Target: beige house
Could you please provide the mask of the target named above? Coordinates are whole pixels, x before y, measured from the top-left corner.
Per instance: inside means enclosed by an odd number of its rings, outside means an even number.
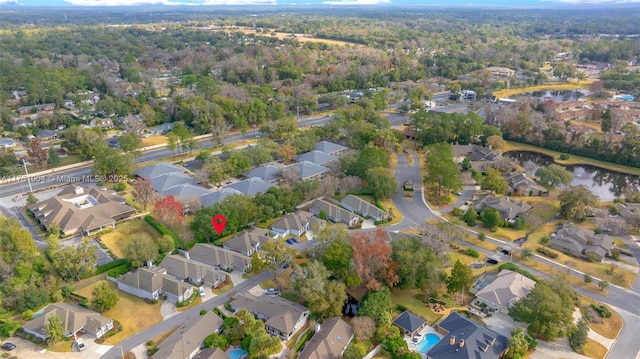
[[[223,248],[237,252],[247,256],[250,256],[258,250],[260,249],[260,244],[273,238],[272,233],[264,229],[259,228],[255,228],[250,231],[244,231],[227,240],[223,244]]]
[[[342,206],[351,211],[366,218],[370,217],[371,218],[376,221],[384,220],[388,218],[388,213],[374,205],[356,196],[349,194],[343,198],[341,202]]]
[[[301,236],[309,231],[316,225],[323,229],[326,221],[314,217],[312,213],[304,211],[298,211],[293,213],[288,214],[272,224],[271,230],[283,236],[292,235]]]
[[[498,311],[505,312],[517,302],[531,292],[535,286],[536,282],[529,278],[522,275],[522,274],[505,269],[499,272],[496,278],[490,283],[476,293],[476,299],[475,304],[480,306],[484,305],[490,310],[494,312]]]
[[[257,318],[264,321],[267,333],[279,337],[284,340],[288,340],[304,326],[310,313],[308,308],[279,296],[270,296],[264,295],[257,297],[248,293],[238,294],[230,304],[234,311],[241,309],[245,309],[257,316]]]
[[[343,208],[325,201],[317,199],[312,202],[309,211],[315,215],[321,218],[324,216],[326,219],[335,223],[343,223],[350,227],[355,226],[360,220],[359,216]]]
[[[121,290],[139,297],[154,300],[158,300],[162,294],[162,290],[163,280],[166,270],[162,268],[154,267],[153,268],[143,267],[133,271],[128,272],[119,277],[115,282],[120,290]]]
[[[565,253],[578,257],[588,259],[591,257],[600,261],[609,253],[613,246],[613,239],[606,234],[597,234],[593,231],[575,226],[569,223],[565,225],[553,234],[549,246],[550,247],[559,251]]]
[[[194,292],[194,286],[190,284],[170,276],[165,275],[163,278],[163,282],[162,286],[163,290],[163,294],[166,296],[169,301],[176,303],[184,301],[192,296]]]
[[[127,204],[124,199],[118,196],[112,191],[100,189],[93,187],[86,187],[72,184],[67,186],[56,196],[29,206],[38,221],[48,229],[51,224],[56,223],[64,235],[80,234],[84,236],[94,231],[98,231],[108,228],[114,228],[117,221],[127,218],[135,213],[135,209]]]
[[[344,351],[354,337],[354,329],[339,317],[332,317],[326,319],[323,323],[316,326],[316,331],[304,348],[297,357],[299,359],[337,359],[341,358]]]
[[[207,271],[210,266],[188,259],[181,255],[167,255],[160,263],[158,266],[165,269],[166,273],[174,277],[179,280],[186,281],[194,285],[198,285],[203,282]]]
[[[79,306],[66,303],[53,303],[48,306],[41,315],[25,323],[23,326],[24,331],[37,337],[43,340],[48,338],[45,328],[48,318],[55,315],[59,317],[64,328],[64,336],[75,338],[79,332],[90,335],[98,339],[113,328],[113,320],[105,317],[98,313]]]
[[[187,254],[190,259],[212,266],[215,268],[224,270],[231,269],[237,271],[244,272],[251,268],[251,258],[243,254],[224,248],[209,244],[201,243],[197,243]]]
[[[211,311],[207,311],[205,314],[192,319],[183,324],[158,345],[158,351],[153,355],[153,359],[190,359],[195,358],[200,351],[205,338],[210,334],[219,333],[223,323],[221,318]]]

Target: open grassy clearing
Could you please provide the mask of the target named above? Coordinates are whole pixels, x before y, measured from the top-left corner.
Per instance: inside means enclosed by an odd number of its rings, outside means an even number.
[[[317,38],[301,36],[294,36],[295,40],[302,42],[326,43],[331,45],[346,46],[359,46],[363,47],[365,45],[350,42],[337,40]],[[248,34],[271,37],[274,36],[279,39],[282,40],[286,38],[291,38],[292,33],[274,32],[270,31],[267,33],[257,33],[256,29],[246,28],[229,28],[225,30],[230,30],[239,31]]]
[[[588,338],[586,344],[584,348],[584,355],[590,358],[599,359],[604,359],[608,352],[607,348],[601,344],[589,338]]]
[[[493,95],[499,98],[509,97],[523,93],[545,91],[562,91],[567,90],[588,89],[593,82],[593,80],[585,80],[577,82],[567,83],[548,84],[524,87],[520,88],[514,88],[495,91],[494,90]]]
[[[527,151],[539,153],[552,157],[555,162],[562,165],[569,165],[586,164],[626,174],[640,176],[640,169],[621,165],[603,161],[588,158],[574,155],[569,155],[569,160],[561,160],[559,159],[561,152],[511,141],[506,141],[506,144],[503,153],[511,151]]]
[[[104,345],[114,345],[127,338],[145,329],[162,321],[162,316],[160,312],[161,303],[151,304],[147,303],[142,299],[133,295],[118,290],[116,284],[108,280],[104,280],[89,285],[76,291],[79,294],[91,299],[93,289],[101,283],[106,282],[112,289],[117,291],[119,299],[115,307],[103,313],[104,316],[118,321],[122,326],[122,331],[106,339]]]
[[[168,139],[167,136],[161,135],[154,135],[146,138],[142,138],[142,147],[147,147],[155,145],[163,144],[168,143]]]
[[[129,242],[145,237],[154,240],[160,237],[159,233],[145,221],[141,219],[135,219],[122,223],[117,226],[116,230],[100,236],[101,240],[117,257],[122,258],[124,257],[123,250]]]
[[[435,313],[431,310],[428,304],[424,303],[421,299],[424,294],[419,290],[416,289],[406,290],[393,289],[391,293],[393,306],[400,305],[404,306],[410,311],[427,320],[429,325],[430,325],[438,321],[442,316],[441,314]],[[396,318],[394,317],[401,313],[397,310],[394,316],[393,314],[391,318]]]

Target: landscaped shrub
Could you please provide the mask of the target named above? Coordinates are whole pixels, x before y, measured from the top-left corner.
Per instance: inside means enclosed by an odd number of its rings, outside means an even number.
[[[458,216],[460,216],[464,214],[464,211],[461,209],[456,207],[456,208],[453,209],[453,215]]]
[[[558,258],[558,254],[549,249],[548,249],[544,247],[538,247],[540,248],[536,249],[537,252],[542,254],[547,257],[554,259]]]
[[[397,311],[403,312],[407,310],[406,306],[399,304],[397,304],[395,308],[396,308]]]
[[[131,268],[131,264],[128,260],[127,262],[123,264],[108,271],[107,274],[110,277],[116,278],[123,274],[128,272]]]
[[[567,154],[561,154],[560,156],[560,160],[567,160],[571,157]]]
[[[102,265],[97,267],[95,274],[97,275],[103,273],[120,266],[125,264],[129,261],[126,259],[119,259]]]
[[[307,330],[296,343],[293,348],[293,352],[297,352],[303,348],[303,347],[306,343],[311,337],[314,333],[314,331],[312,330]]]
[[[149,224],[161,234],[164,236],[165,235],[170,235],[174,242],[174,246],[179,249],[181,243],[177,235],[158,222],[150,215],[146,215],[144,218],[147,223]]]
[[[470,256],[474,258],[478,258],[480,257],[480,253],[476,250],[472,248],[468,248],[464,250],[463,253]]]
[[[605,306],[601,304],[602,305],[599,305],[591,304],[591,306],[594,310],[598,312],[599,315],[603,318],[610,318],[612,314],[611,313],[609,309]]]
[[[115,184],[113,188],[114,188],[115,191],[122,191],[126,189],[126,187],[125,183],[121,182],[119,182]]]

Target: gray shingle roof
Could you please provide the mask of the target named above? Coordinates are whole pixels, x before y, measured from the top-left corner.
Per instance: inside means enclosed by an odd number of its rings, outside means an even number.
[[[234,189],[244,194],[252,197],[259,193],[265,193],[270,188],[276,186],[257,177],[253,177],[242,181],[232,184],[226,187],[229,188]]]
[[[425,319],[421,318],[414,314],[408,311],[405,311],[392,321],[394,322],[391,323],[403,329],[404,331],[412,333],[420,329],[425,325],[426,321]]]
[[[188,357],[191,353],[200,348],[205,338],[209,335],[219,330],[223,323],[221,318],[211,311],[207,311],[204,315],[196,317],[187,321],[179,327],[170,335],[158,345],[158,350],[153,356],[154,359],[182,359]],[[214,358],[222,358],[222,356],[217,356]]]
[[[317,165],[323,165],[338,160],[337,157],[318,150],[314,150],[309,152],[303,153],[295,157],[295,160],[298,162],[308,161]]]
[[[532,290],[535,285],[535,282],[529,278],[525,277],[521,274],[508,270],[503,270],[496,276],[495,280],[479,291],[475,296],[501,307],[507,308],[514,303],[528,294]]]
[[[347,147],[327,141],[321,141],[315,146],[315,150],[318,150],[328,154],[334,154],[348,149]]]
[[[302,314],[308,311],[308,308],[279,296],[267,296],[265,295],[257,297],[247,293],[241,293],[236,296],[234,300],[230,303],[231,307],[238,309],[244,308],[250,311],[266,318],[265,325],[272,327],[284,333],[291,333],[296,323]]]
[[[243,195],[243,193],[237,190],[230,188],[223,188],[219,190],[207,193],[199,197],[202,206],[210,206],[221,201],[225,198],[231,195]]]
[[[260,178],[263,180],[268,182],[272,182],[277,180],[282,177],[282,167],[272,164],[268,164],[253,169],[244,173],[244,176],[249,177],[247,178],[256,177]]]
[[[179,167],[169,163],[165,162],[161,162],[161,163],[150,165],[139,169],[135,171],[136,175],[147,179],[151,179],[155,177],[164,175],[168,173],[175,172],[183,173],[183,169]]]
[[[338,317],[332,317],[326,319],[321,325],[319,332],[315,333],[305,346],[303,351],[298,355],[298,359],[338,359],[354,336],[354,329]]]
[[[456,312],[452,312],[448,317],[438,324],[439,328],[444,329],[448,333],[434,347],[427,352],[427,357],[433,359],[498,359],[507,348],[507,339],[506,337],[467,318]]]
[[[192,178],[185,174],[181,172],[172,172],[162,175],[151,178],[152,185],[153,189],[157,191],[161,196],[166,196],[165,191],[175,186],[186,184],[196,185],[196,181]]]
[[[211,192],[211,191],[199,186],[191,184],[186,183],[184,184],[180,184],[169,188],[163,191],[163,196],[169,196],[171,195],[177,198],[188,199],[202,196],[207,194]]]
[[[308,161],[304,161],[291,165],[296,167],[298,174],[299,178],[303,180],[314,177],[320,175],[329,171],[329,169],[325,167],[318,165]]]

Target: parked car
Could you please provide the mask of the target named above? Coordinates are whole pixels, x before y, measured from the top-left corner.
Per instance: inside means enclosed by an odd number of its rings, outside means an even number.
[[[611,232],[611,229],[607,227],[602,227],[599,229],[603,232]]]
[[[8,342],[7,342],[3,344],[2,345],[2,349],[9,351],[10,351],[16,348],[16,345],[12,343]]]
[[[206,295],[206,291],[205,291],[204,287],[199,287],[198,290],[200,296],[203,297]]]
[[[86,347],[82,339],[77,339],[75,343],[78,350],[79,351],[83,351]]]
[[[299,239],[295,237],[291,238],[291,240],[295,243],[299,243]]]
[[[267,288],[264,293],[268,295],[280,295],[280,290],[278,290],[274,288]]]
[[[289,268],[290,264],[289,266],[289,263],[285,263],[282,265],[282,269],[286,269]]]
[[[292,245],[296,243],[291,239],[287,239],[285,242],[290,245]]]

